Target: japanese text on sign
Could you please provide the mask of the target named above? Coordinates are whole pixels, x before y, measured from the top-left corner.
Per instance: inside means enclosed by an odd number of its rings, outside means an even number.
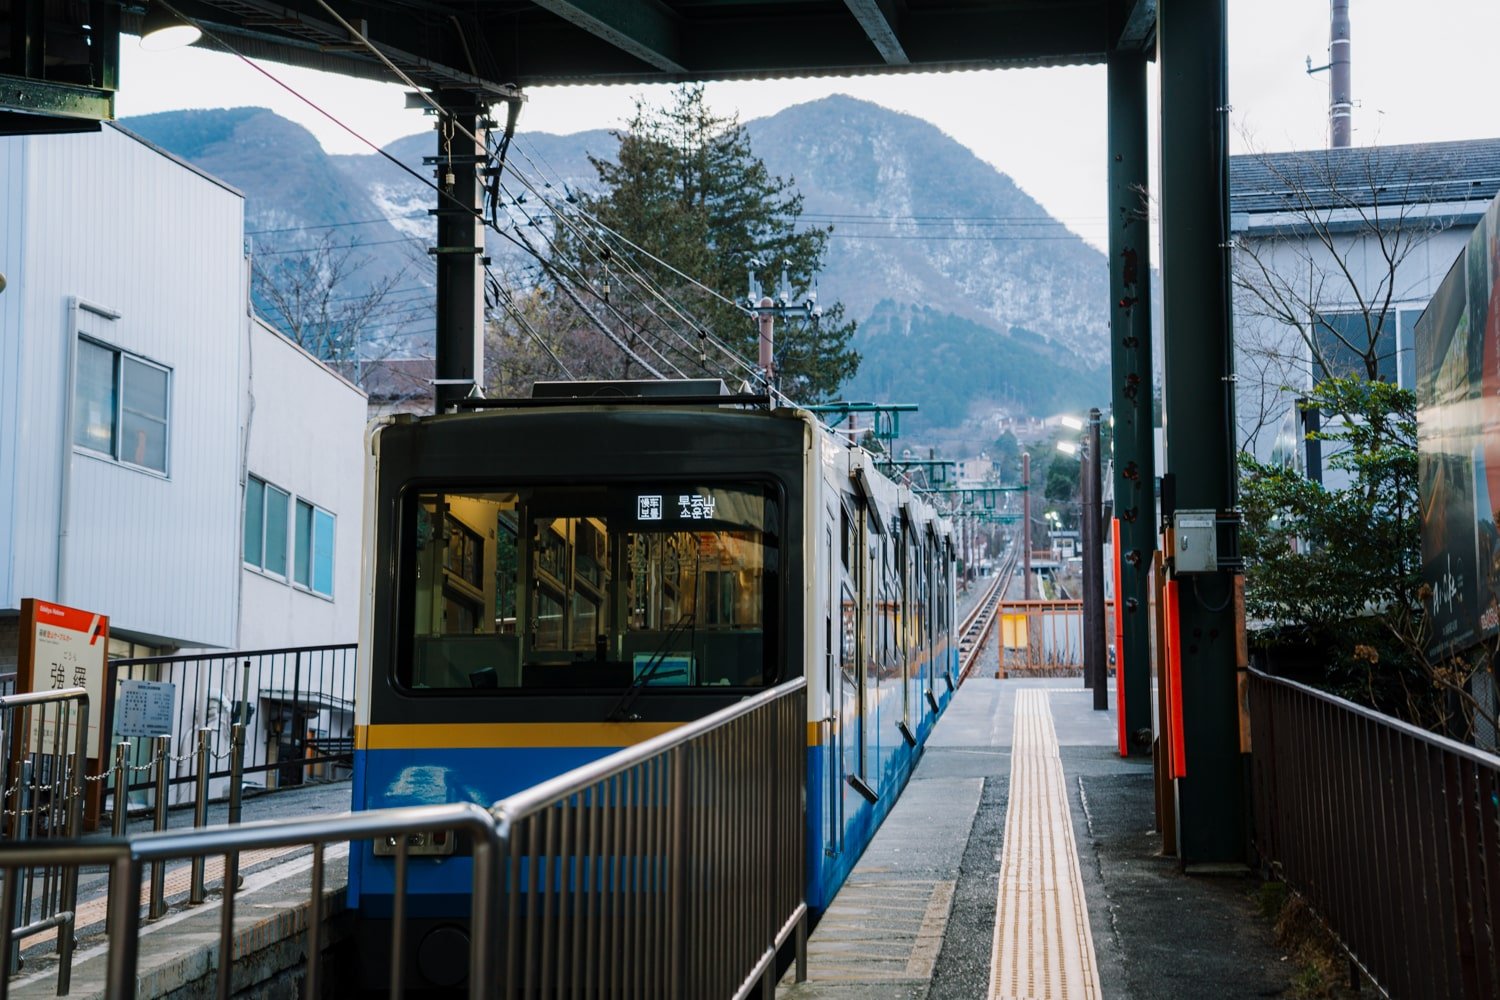
[[[176,685],[171,683],[127,679],[120,682],[118,694],[117,734],[124,737],[150,737],[173,734],[173,708]]]
[[[88,743],[92,747],[97,746],[100,733],[99,716],[102,705],[109,619],[103,615],[38,600],[28,599],[23,603],[31,642],[26,644],[31,659],[26,671],[32,691],[44,691],[80,687],[87,691],[90,706]],[[52,739],[51,732],[39,731],[36,737],[38,748]],[[70,726],[77,723],[76,707],[69,705]]]

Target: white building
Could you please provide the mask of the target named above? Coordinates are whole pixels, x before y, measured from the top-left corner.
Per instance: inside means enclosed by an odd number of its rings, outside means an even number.
[[[250,319],[241,194],[119,128],[107,125],[100,132],[0,139],[0,269],[7,282],[0,299],[0,674],[14,668],[20,601],[32,596],[110,615],[112,655],[147,655],[185,648],[236,648],[353,642],[357,633],[364,395],[312,358]]]
[[[1376,342],[1381,377],[1414,388],[1413,332],[1416,322],[1500,186],[1500,138],[1451,142],[1247,155],[1231,157],[1231,228],[1237,245],[1235,317],[1236,418],[1240,446],[1261,459],[1307,468],[1305,427],[1294,403],[1315,382],[1307,334],[1336,370],[1352,369],[1353,358],[1339,337],[1365,341],[1365,316],[1383,317]]]
[[[366,394],[259,320],[250,322],[243,363],[247,372],[242,423],[245,439],[242,609],[235,646],[241,650],[354,642],[357,635],[364,464],[362,447],[366,424]]]

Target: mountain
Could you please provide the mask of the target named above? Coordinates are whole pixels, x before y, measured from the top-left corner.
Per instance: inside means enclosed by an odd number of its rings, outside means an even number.
[[[1092,366],[1108,361],[1108,275],[1106,257],[1052,218],[1006,176],[928,122],[850,97],[838,95],[790,108],[747,125],[755,151],[773,174],[792,179],[804,197],[804,220],[834,225],[828,266],[819,280],[822,288],[845,303],[850,315],[863,319],[884,299],[933,308],[1005,331],[1017,325],[1060,344]]]
[[[845,397],[919,403],[922,412],[902,421],[905,428],[933,431],[992,413],[1039,414],[1094,405],[1108,396],[1108,277],[1105,257],[1051,217],[1005,175],[927,122],[844,95],[792,107],[746,124],[755,151],[772,173],[792,179],[804,197],[804,222],[834,227],[819,291],[824,303],[839,300],[861,325],[854,344],[865,356],[859,374],[846,388]],[[260,108],[225,111],[173,112],[126,120],[126,127],[241,189],[247,196],[247,230],[345,231],[373,260],[409,270],[402,284],[430,288],[432,268],[421,251],[434,238],[432,169],[421,160],[438,152],[435,131],[402,138],[378,154],[327,156],[306,131]],[[552,216],[544,203],[597,185],[589,156],[611,158],[618,145],[613,133],[601,130],[565,135],[527,131],[524,116],[506,162],[531,180],[531,191],[508,176],[507,225],[486,238],[495,269],[516,283],[532,279],[537,271],[523,244],[541,248]]]
[[[388,275],[400,275],[389,296],[388,322],[381,331],[398,352],[431,343],[431,300],[435,283],[424,239],[413,239],[411,230],[397,228],[363,185],[354,183],[306,129],[263,108],[240,108],[164,112],[120,120],[120,126],[241,191],[246,197],[245,229],[250,251],[264,261],[326,242],[333,255],[346,256],[350,275],[345,295],[361,295]],[[268,319],[275,318],[266,302],[256,303]]]

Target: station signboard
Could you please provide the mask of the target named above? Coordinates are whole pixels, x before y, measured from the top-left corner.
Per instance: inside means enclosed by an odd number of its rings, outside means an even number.
[[[108,616],[37,599],[27,598],[22,600],[21,631],[16,690],[20,692],[40,692],[75,687],[85,688],[89,698],[88,744],[91,756],[102,758],[102,721],[104,685],[108,652]],[[31,750],[38,752],[49,752],[53,734],[38,727],[31,735]],[[71,710],[71,725],[76,726],[76,710]]]

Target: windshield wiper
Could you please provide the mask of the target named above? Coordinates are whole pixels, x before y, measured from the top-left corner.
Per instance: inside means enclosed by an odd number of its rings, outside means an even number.
[[[677,621],[667,633],[645,668],[634,675],[630,684],[606,716],[607,721],[629,721],[639,717],[629,716],[629,710],[650,681],[654,679],[672,648],[674,640],[681,634],[693,627],[694,614],[690,613]],[[688,654],[691,656],[691,645]]]

